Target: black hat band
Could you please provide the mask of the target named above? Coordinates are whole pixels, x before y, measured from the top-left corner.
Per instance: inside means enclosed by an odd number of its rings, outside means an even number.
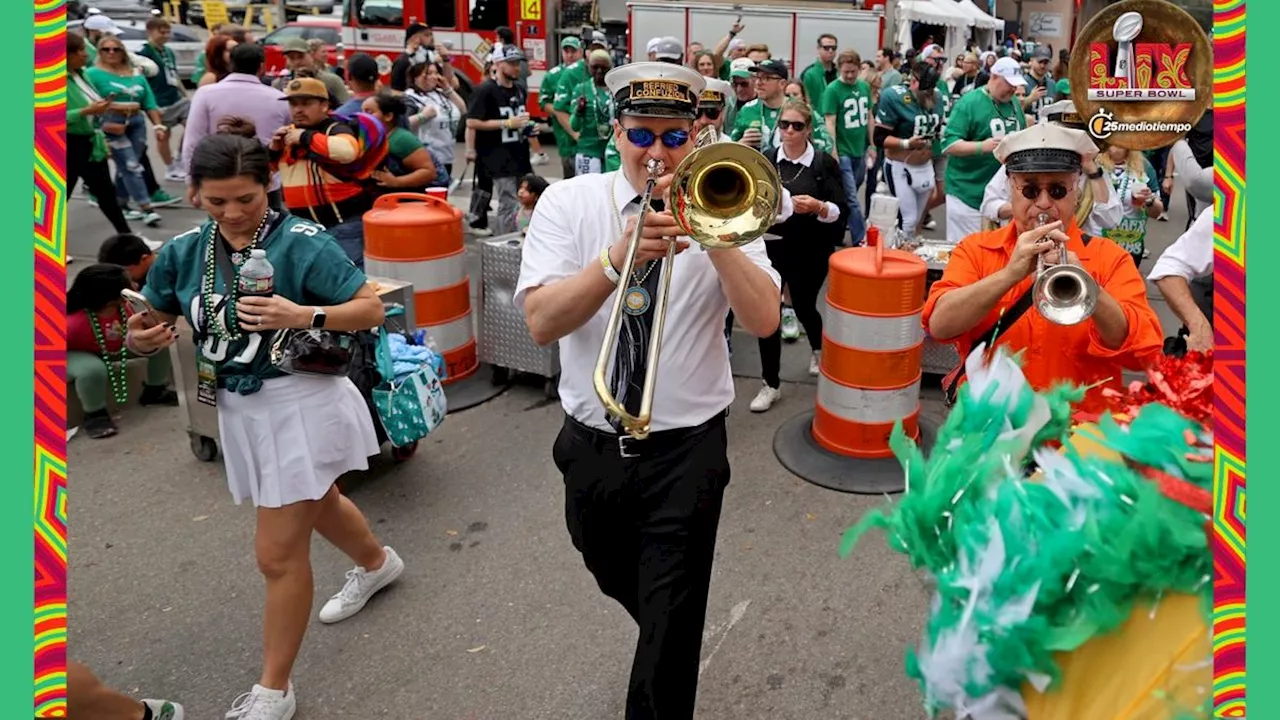
[[[1061,172],[1079,172],[1082,168],[1081,156],[1075,151],[1052,148],[1035,148],[1016,152],[1009,155],[1005,162],[1006,173]]]
[[[632,80],[628,85],[617,92],[614,97],[618,113],[646,114],[677,117],[684,116],[693,117],[699,97],[687,83],[666,79]]]

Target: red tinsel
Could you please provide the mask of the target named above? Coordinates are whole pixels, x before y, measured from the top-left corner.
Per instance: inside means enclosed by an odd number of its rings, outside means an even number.
[[[1147,371],[1147,382],[1135,381],[1122,392],[1107,387],[1101,394],[1114,417],[1122,422],[1135,416],[1141,406],[1152,403],[1160,403],[1201,424],[1209,431],[1213,429],[1213,366],[1212,353],[1189,352],[1184,357],[1161,356]],[[1078,415],[1076,420],[1091,420],[1097,417]]]

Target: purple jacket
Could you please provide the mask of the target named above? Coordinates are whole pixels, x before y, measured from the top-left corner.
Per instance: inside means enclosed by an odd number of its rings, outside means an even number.
[[[182,168],[188,172],[194,147],[207,135],[215,133],[219,121],[226,116],[239,116],[254,122],[258,139],[265,145],[269,144],[276,130],[291,123],[291,116],[282,92],[262,83],[255,75],[232,73],[219,82],[198,89],[192,98],[182,144]],[[278,180],[273,179],[272,189],[278,188]]]

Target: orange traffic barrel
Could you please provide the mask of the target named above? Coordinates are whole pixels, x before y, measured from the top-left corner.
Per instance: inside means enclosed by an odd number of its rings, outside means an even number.
[[[418,193],[394,193],[379,197],[363,217],[365,248],[365,267],[368,274],[412,283],[414,290],[414,316],[417,328],[426,330],[445,359],[448,374],[441,384],[455,383],[472,375],[478,366],[462,225],[463,213],[445,200]]]
[[[811,430],[814,440],[825,450],[854,459],[892,458],[889,439],[895,424],[900,420],[908,437],[919,440],[921,363],[924,339],[921,318],[924,303],[927,266],[923,260],[906,251],[886,250],[878,241],[874,246],[843,249],[830,257],[827,300],[828,310],[824,322],[816,407]]]

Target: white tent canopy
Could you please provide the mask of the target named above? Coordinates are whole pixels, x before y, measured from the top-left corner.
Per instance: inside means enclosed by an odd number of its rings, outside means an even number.
[[[958,7],[957,3],[952,0],[901,0],[897,5],[897,18],[903,25],[915,22],[952,27],[968,27],[974,24],[973,19]]]
[[[912,47],[911,28],[913,22],[917,22],[946,27],[946,38],[939,38],[948,50],[959,50],[963,44],[967,29],[972,28],[972,33],[982,46],[989,45],[994,41],[992,32],[1003,30],[1004,22],[987,14],[967,0],[900,0],[896,9],[897,41],[899,49]]]
[[[955,3],[960,10],[972,19],[972,25],[979,29],[999,30],[1003,30],[1004,26],[1004,21],[988,14],[968,0],[957,0]]]

